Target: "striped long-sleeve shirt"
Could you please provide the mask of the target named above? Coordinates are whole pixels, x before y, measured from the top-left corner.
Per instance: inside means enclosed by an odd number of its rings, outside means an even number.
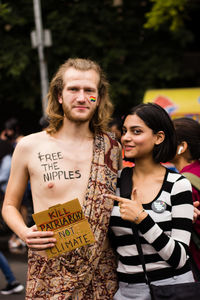
[[[190,182],[182,175],[168,169],[167,168],[161,189],[155,199],[151,202],[147,204],[142,204],[148,215],[141,223],[137,225],[138,230],[143,251],[147,270],[149,276],[152,281],[167,278],[185,273],[190,270],[187,253],[188,246],[190,241],[193,213],[193,206],[191,188]],[[118,267],[117,269],[119,281],[131,283],[136,283],[145,281],[142,267],[136,245],[131,222],[121,219],[119,209],[118,203],[115,202],[110,221],[111,235],[111,240],[118,254]],[[124,172],[123,181],[124,185],[122,187],[122,178],[119,178],[117,194],[130,199],[132,187],[132,173],[135,168],[126,168],[122,171]],[[165,207],[164,212],[156,212],[155,205]]]

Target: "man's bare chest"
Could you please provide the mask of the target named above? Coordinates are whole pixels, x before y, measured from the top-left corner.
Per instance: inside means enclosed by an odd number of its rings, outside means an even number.
[[[62,203],[67,199],[71,200],[75,197],[83,198],[85,194],[87,187],[90,174],[93,154],[93,147],[88,147],[87,151],[79,152],[78,149],[71,151],[57,147],[52,147],[51,149],[38,147],[37,151],[34,151],[28,167],[30,176],[31,185],[33,189],[33,193],[37,198],[42,196],[49,199],[58,199]]]
[[[59,144],[57,145],[49,146],[45,145],[39,146],[34,149],[29,158],[29,162],[28,167],[30,176],[34,176],[34,174],[40,175],[40,178],[42,174],[43,181],[54,180],[62,180],[60,179],[73,180],[81,177],[81,171],[85,170],[87,171],[90,167],[91,162],[93,153],[93,146],[90,142],[90,144],[82,149],[80,149],[77,147],[69,147],[62,145],[62,148]]]
[[[83,178],[85,172],[88,172],[90,166],[91,158],[88,154],[88,156],[84,155],[83,157],[77,157],[77,155],[67,154],[65,154],[59,151],[57,152],[47,153],[41,154],[43,153],[38,153],[39,162],[38,163],[38,168],[36,172],[39,171],[42,175],[42,180],[43,182],[54,181],[61,181],[65,180],[70,181]]]

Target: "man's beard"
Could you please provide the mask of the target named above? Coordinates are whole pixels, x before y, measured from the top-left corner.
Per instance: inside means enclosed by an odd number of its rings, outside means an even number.
[[[81,117],[79,114],[79,116],[73,115],[73,114],[67,105],[64,104],[66,103],[62,103],[63,113],[64,111],[64,116],[69,120],[78,124],[81,124],[87,122],[91,120],[93,115],[94,115],[95,111],[90,111],[90,113]]]

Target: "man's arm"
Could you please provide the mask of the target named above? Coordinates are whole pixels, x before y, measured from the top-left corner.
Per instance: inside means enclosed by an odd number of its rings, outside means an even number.
[[[44,232],[38,231],[36,225],[35,225],[30,228],[27,227],[20,212],[20,208],[22,199],[28,182],[29,177],[28,166],[29,153],[31,149],[27,142],[21,141],[17,145],[13,154],[11,169],[10,175],[7,187],[2,210],[2,214],[4,219],[13,232],[14,232],[26,243],[28,247],[38,250],[43,250],[54,246],[56,241],[53,237],[53,232]]]

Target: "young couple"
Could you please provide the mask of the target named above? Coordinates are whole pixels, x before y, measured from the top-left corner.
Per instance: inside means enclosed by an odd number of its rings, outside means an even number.
[[[193,281],[188,264],[186,250],[189,244],[193,213],[191,186],[187,179],[164,168],[159,162],[169,161],[176,153],[176,143],[174,129],[170,119],[163,109],[153,104],[144,104],[133,110],[124,120],[122,141],[127,158],[134,158],[135,166],[131,175],[127,179],[127,198],[115,197],[118,171],[121,167],[121,149],[117,141],[106,132],[112,109],[108,93],[108,83],[99,65],[91,60],[81,59],[70,59],[61,66],[51,82],[49,91],[47,112],[49,127],[44,131],[24,137],[18,144],[13,155],[12,166],[3,208],[3,216],[10,227],[27,245],[29,249],[27,286],[26,299],[103,299],[129,299],[127,295],[121,296],[129,285],[131,289],[132,299],[136,295],[138,282],[136,278],[142,278],[142,272],[135,246],[134,237],[130,229],[130,222],[136,223],[140,232],[145,253],[148,258],[148,271],[155,275],[152,280],[171,280],[175,275],[178,281]],[[78,198],[95,237],[96,242],[51,259],[47,258],[44,250],[54,246],[56,242],[52,231],[44,232],[38,231],[36,225],[30,228],[26,226],[19,212],[20,205],[28,180],[31,184],[34,212],[45,210],[51,206]],[[119,289],[117,293],[117,284],[115,255],[107,240],[109,222],[113,231],[119,259],[117,270],[119,277]],[[164,207],[164,212],[153,211],[152,204],[161,200]],[[66,173],[74,174],[72,177],[61,176]],[[138,299],[150,299],[146,289],[147,298]],[[158,276],[164,273],[164,278]],[[145,284],[139,280],[139,284]]]

